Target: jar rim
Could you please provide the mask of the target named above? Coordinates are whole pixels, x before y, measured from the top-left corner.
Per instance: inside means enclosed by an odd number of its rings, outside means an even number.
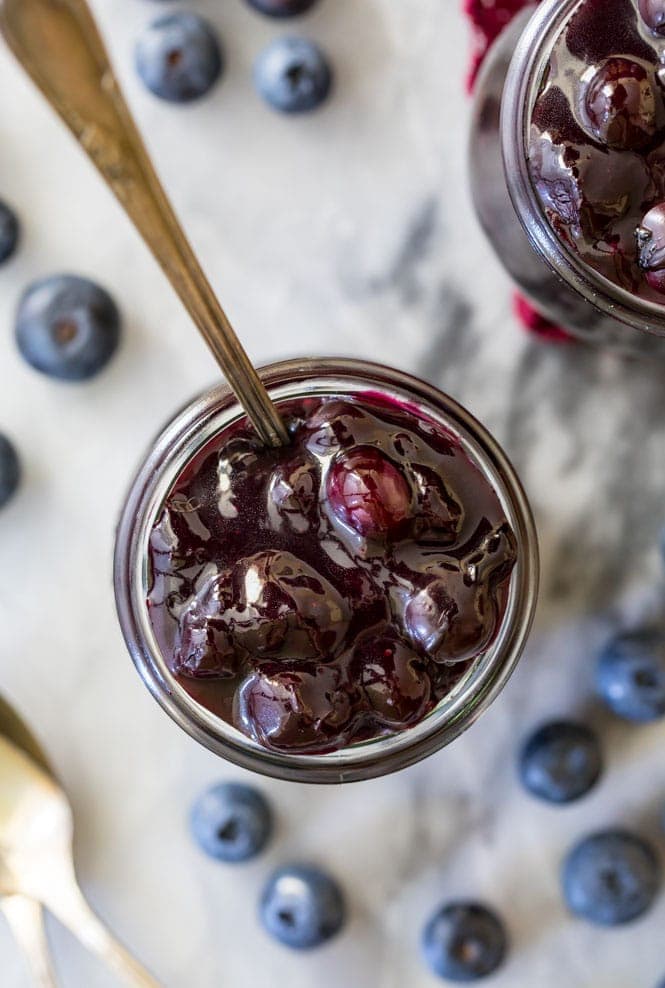
[[[125,642],[139,674],[156,700],[178,725],[210,750],[237,765],[273,777],[298,782],[335,784],[380,776],[413,764],[450,742],[471,724],[501,691],[517,664],[533,620],[538,588],[538,550],[535,526],[528,501],[516,473],[500,446],[474,417],[450,397],[408,374],[369,362],[331,358],[281,361],[258,370],[274,401],[314,394],[335,396],[361,394],[360,386],[382,389],[384,394],[403,396],[450,429],[463,444],[466,452],[493,485],[518,541],[518,557],[511,578],[504,620],[491,646],[473,664],[457,686],[420,723],[404,731],[355,744],[327,754],[278,753],[267,749],[196,702],[173,675],[156,641],[149,618],[147,603],[147,541],[158,511],[184,464],[212,437],[246,415],[226,384],[203,393],[183,408],[163,430],[140,467],[130,489],[117,530],[114,577],[117,610]]]
[[[532,182],[528,167],[528,147],[533,106],[551,53],[552,43],[558,36],[573,12],[585,0],[542,0],[528,21],[516,45],[506,79],[502,100],[500,131],[506,186],[515,211],[532,247],[552,271],[602,313],[637,330],[659,336],[665,335],[665,306],[640,297],[617,285],[583,261],[581,257],[564,244],[551,226]]]

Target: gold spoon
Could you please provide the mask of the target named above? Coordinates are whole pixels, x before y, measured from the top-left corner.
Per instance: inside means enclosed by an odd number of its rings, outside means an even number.
[[[289,438],[283,422],[229,322],[201,268],[165,194],[119,86],[97,26],[85,0],[0,0],[0,31],[22,65],[72,132],[110,187],[147,244],[198,327],[262,441],[269,446],[287,445]]]
[[[8,895],[0,898],[0,906],[16,940],[21,948],[30,967],[35,985],[39,988],[56,988],[44,926],[43,910],[41,905],[34,900],[21,895]],[[33,735],[14,709],[0,695],[0,734],[26,753],[47,772],[52,773],[46,756]]]
[[[44,766],[6,736],[0,736],[0,896],[20,896],[40,903],[47,908],[91,951],[97,954],[129,985],[139,988],[160,988],[159,984],[113,936],[92,911],[78,886],[72,857],[73,821],[71,807],[62,789]],[[52,987],[53,981],[42,981],[42,985]]]

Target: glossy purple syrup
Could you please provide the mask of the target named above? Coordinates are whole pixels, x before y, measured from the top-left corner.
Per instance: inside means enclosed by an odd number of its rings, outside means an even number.
[[[655,223],[643,222],[652,209],[665,209],[665,0],[581,0],[564,26],[553,48],[532,116],[529,149],[529,166],[533,184],[551,225],[564,244],[579,255],[585,263],[618,286],[653,302],[665,303],[665,243],[654,244],[651,226],[662,228],[656,213]]]
[[[195,700],[274,752],[322,753],[413,726],[445,697],[494,640],[504,614],[517,545],[496,493],[450,433],[412,411],[372,395],[359,398],[304,399],[279,405],[293,439],[289,448],[269,452],[258,445],[246,423],[238,423],[210,441],[181,474],[168,496],[151,534],[149,612],[158,643],[180,683]]]

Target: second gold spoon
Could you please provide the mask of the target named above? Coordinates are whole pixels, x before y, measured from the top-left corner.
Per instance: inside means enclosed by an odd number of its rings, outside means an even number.
[[[44,926],[43,911],[41,904],[22,895],[12,894],[0,896],[0,907],[5,915],[14,936],[30,966],[36,988],[56,988]],[[47,758],[36,739],[11,705],[0,696],[0,737],[5,737],[32,758],[45,771],[51,774],[51,768]]]
[[[129,985],[139,988],[160,988],[159,984],[125,947],[118,942],[90,908],[78,885],[72,858],[73,816],[67,797],[54,778],[23,749],[19,748],[6,737],[0,735],[0,892],[0,896],[17,896],[42,903],[91,951],[99,956]]]
[[[154,255],[198,327],[262,441],[270,447],[289,443],[289,437],[284,425],[205,276],[165,194],[119,86],[97,26],[85,0],[0,0],[0,30],[16,57],[75,136],[110,187]]]

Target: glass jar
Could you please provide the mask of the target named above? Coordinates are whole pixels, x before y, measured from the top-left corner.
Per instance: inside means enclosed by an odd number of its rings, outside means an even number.
[[[536,602],[538,564],[537,541],[529,505],[513,469],[494,439],[456,402],[425,383],[400,372],[360,361],[318,359],[282,362],[263,369],[260,374],[275,403],[307,396],[358,396],[370,392],[407,405],[457,436],[464,451],[497,493],[517,542],[517,561],[512,574],[503,622],[490,648],[476,660],[451,693],[420,723],[404,732],[354,744],[338,752],[320,755],[284,754],[269,751],[197,703],[178,682],[156,642],[146,603],[149,590],[148,548],[151,531],[171,487],[189,461],[212,438],[245,415],[235,397],[225,385],[203,394],[178,414],[157,439],[132,484],[118,527],[115,560],[115,593],[121,627],[135,666],[149,690],[175,722],[210,750],[236,764],[273,777],[309,783],[338,783],[375,777],[410,765],[452,741],[477,718],[502,689],[518,661],[530,627]]]
[[[478,79],[471,132],[469,165],[473,200],[478,217],[500,260],[526,297],[547,317],[581,339],[631,352],[665,356],[665,306],[642,299],[617,286],[587,265],[575,252],[567,249],[549,224],[529,176],[527,152],[531,116],[553,45],[563,26],[581,0],[544,0],[537,6],[527,7],[501,34],[490,51]]]

